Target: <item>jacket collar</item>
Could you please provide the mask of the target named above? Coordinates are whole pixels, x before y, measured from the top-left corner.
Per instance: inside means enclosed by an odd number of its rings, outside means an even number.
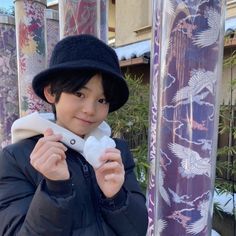
[[[50,119],[53,118],[52,113],[42,113],[34,112],[15,121],[12,126],[11,130],[12,134],[12,143],[44,133],[47,128],[51,128],[54,133],[58,133],[62,134],[62,142],[69,147],[82,154],[89,163],[95,168],[99,168],[103,163],[100,158],[105,149],[110,148],[114,148],[116,145],[113,139],[109,137],[111,134],[111,130],[109,126],[106,122],[102,122],[99,126],[84,138],[84,139],[76,135],[70,131],[58,125]]]

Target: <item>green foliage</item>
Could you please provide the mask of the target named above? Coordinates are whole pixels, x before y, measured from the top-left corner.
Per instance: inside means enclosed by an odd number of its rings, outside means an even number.
[[[235,112],[235,107],[232,105],[228,105],[224,106],[221,106],[220,112],[219,133],[222,137],[226,137],[227,144],[225,146],[218,148],[217,157],[216,171],[215,190],[219,194],[228,193],[232,194],[236,192],[236,186],[235,182],[236,172],[236,143],[233,141],[236,140],[236,132],[235,119],[236,121]],[[232,70],[232,66],[236,65],[236,51],[234,51],[230,57],[224,59],[224,67],[230,67]],[[236,78],[231,78],[232,82],[230,86],[230,90],[233,91],[236,85]],[[214,207],[214,212],[218,214],[223,211],[216,204]]]
[[[128,142],[130,148],[135,160],[136,164],[135,172],[138,180],[144,191],[147,185],[148,173],[147,151],[148,149],[148,133],[147,135],[148,127],[149,99],[149,85],[142,82],[142,78],[133,77],[126,73],[125,78],[129,87],[130,93],[129,100],[122,108],[117,111],[111,113],[108,118],[108,122],[111,126],[114,137],[123,138]]]
[[[215,214],[220,216],[220,218],[223,218],[222,214],[223,210],[221,207],[220,203],[216,202],[215,202],[213,206],[213,210]]]
[[[134,77],[132,78],[129,74],[125,74],[125,78],[129,87],[130,93],[129,99],[127,103],[120,109],[110,114],[108,118],[108,123],[112,126],[113,134],[114,136],[121,137],[126,133],[129,133],[134,130],[137,134],[148,128],[148,114],[149,106],[148,108],[149,94],[149,85],[143,84],[141,78]]]
[[[236,126],[234,125],[233,125],[236,118],[233,111],[233,107],[229,105],[223,105],[225,106],[221,106],[220,111],[220,119],[219,128],[219,132],[222,136],[222,134],[226,134],[230,132],[232,132],[232,136],[235,140],[236,138]],[[236,82],[236,79],[235,80]],[[234,80],[233,81],[234,83]]]
[[[138,180],[143,191],[144,193],[146,190],[146,189],[148,182],[148,173],[149,165],[147,162],[147,155],[148,151],[147,142],[145,144],[144,142],[137,146],[137,148],[131,149],[131,151],[133,154],[136,165],[135,172]]]

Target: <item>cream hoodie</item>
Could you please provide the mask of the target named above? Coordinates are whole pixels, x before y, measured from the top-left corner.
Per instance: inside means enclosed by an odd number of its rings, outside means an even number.
[[[35,112],[33,113],[18,119],[14,122],[11,129],[12,137],[12,143],[14,143],[24,139],[32,137],[36,135],[43,134],[47,128],[51,128],[55,134],[62,134],[62,142],[67,146],[81,153],[90,164],[95,168],[99,168],[102,163],[99,158],[105,150],[107,148],[116,146],[114,140],[110,138],[111,132],[110,126],[104,121],[94,130],[90,134],[86,135],[84,139],[80,137],[68,130],[56,124],[54,120],[54,115],[51,113],[41,113]]]

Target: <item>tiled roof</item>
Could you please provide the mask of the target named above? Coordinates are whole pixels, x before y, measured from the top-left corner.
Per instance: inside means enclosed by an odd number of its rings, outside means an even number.
[[[151,46],[151,40],[149,39],[147,40],[141,41],[130,44],[123,46],[115,48],[115,50],[117,54],[120,61],[135,58],[146,55],[150,56]],[[236,17],[232,18],[230,18],[225,21],[225,32],[230,29],[235,30],[236,30]]]
[[[151,46],[151,41],[150,39],[148,40],[142,41],[127,45],[120,47],[115,48],[115,50],[118,56],[119,60],[127,60],[132,58],[136,58],[147,54],[148,55],[150,54]]]
[[[234,17],[226,19],[225,24],[225,32],[230,29],[231,29],[235,30],[236,28],[236,17]]]

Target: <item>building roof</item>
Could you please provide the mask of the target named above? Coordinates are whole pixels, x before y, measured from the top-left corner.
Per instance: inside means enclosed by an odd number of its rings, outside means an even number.
[[[138,42],[123,46],[115,48],[115,50],[118,56],[119,60],[127,60],[132,58],[136,58],[145,55],[145,54],[150,52],[151,48],[151,41],[150,39],[148,40]]]
[[[150,38],[149,40],[145,40],[143,41],[137,42],[127,45],[115,48],[120,64],[121,67],[134,65],[141,64],[148,64],[150,60],[151,42]]]
[[[232,17],[227,19],[226,18],[225,25],[225,32],[230,29],[231,29],[235,30],[236,28],[236,17]]]
[[[132,58],[136,58],[144,55],[149,52],[150,52],[151,48],[151,40],[149,39],[147,40],[141,41],[130,44],[123,46],[115,48],[115,50],[117,54],[120,61],[123,60],[127,60]],[[225,22],[225,32],[230,29],[236,29],[236,17],[232,17],[234,18],[228,18]]]

